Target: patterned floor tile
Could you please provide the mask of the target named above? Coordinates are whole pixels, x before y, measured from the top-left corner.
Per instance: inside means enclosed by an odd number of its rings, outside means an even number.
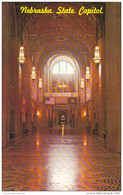
[[[2,190],[5,191],[121,191],[121,158],[119,154],[115,153],[108,148],[90,135],[83,131],[76,134],[74,132],[70,133],[67,133],[63,135],[59,133],[42,133],[41,131],[37,131],[37,132],[21,139],[10,144],[9,147],[3,150],[2,167]]]

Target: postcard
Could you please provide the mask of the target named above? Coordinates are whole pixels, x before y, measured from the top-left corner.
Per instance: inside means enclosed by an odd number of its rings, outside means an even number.
[[[2,192],[13,191],[24,193],[33,192],[62,192],[74,192],[81,191],[81,193],[113,192],[119,194],[121,191],[121,2],[103,2],[99,1],[93,2],[51,2],[13,1],[11,2],[2,2],[2,149]]]

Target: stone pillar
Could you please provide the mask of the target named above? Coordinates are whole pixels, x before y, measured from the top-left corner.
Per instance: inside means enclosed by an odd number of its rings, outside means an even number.
[[[106,119],[107,139],[107,145],[111,147],[113,149],[118,152],[121,152],[121,114],[120,116],[121,108],[121,83],[120,85],[121,79],[121,3],[117,3],[113,2],[114,3],[106,3],[106,11],[105,32],[105,54],[106,82]]]
[[[9,112],[10,102],[10,94],[9,90],[10,84],[10,39],[11,23],[10,8],[10,4],[6,2],[4,3],[3,1],[2,6],[2,13],[4,17],[2,17],[2,142],[4,147],[7,143],[9,139],[9,118],[10,110]]]
[[[10,99],[11,99],[10,103],[10,107],[9,108],[11,113],[11,110],[13,110],[15,114],[15,136],[18,136],[19,134],[20,128],[19,124],[20,120],[20,114],[19,97],[19,66],[18,62],[17,58],[18,60],[19,50],[19,45],[18,40],[19,39],[15,38],[11,40],[11,48],[10,46],[11,54],[11,62],[10,79]]]

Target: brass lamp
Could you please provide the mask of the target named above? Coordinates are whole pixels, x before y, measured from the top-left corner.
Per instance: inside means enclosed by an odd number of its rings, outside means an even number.
[[[90,72],[90,71],[89,67],[86,67],[86,76],[85,74],[86,79],[90,79],[90,75],[91,77]]]
[[[84,80],[85,79],[81,78],[81,86],[80,84],[82,90],[84,87]]]
[[[31,76],[32,80],[35,80],[36,78],[36,74],[35,67],[32,67],[32,72]]]
[[[21,66],[25,63],[26,58],[24,56],[24,47],[22,45],[20,48],[19,54],[18,61]]]
[[[40,77],[39,80],[38,86],[41,90],[42,86],[42,79]]]
[[[101,61],[100,52],[99,50],[99,46],[96,46],[94,52],[94,58],[93,59],[96,65],[99,65]]]

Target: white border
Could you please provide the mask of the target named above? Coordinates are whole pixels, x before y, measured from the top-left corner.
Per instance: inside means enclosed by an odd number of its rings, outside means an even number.
[[[2,2],[60,2],[58,3],[67,2],[97,2],[101,3],[106,2],[121,2],[121,33],[122,31],[122,20],[123,22],[122,9],[123,7],[122,2],[123,0],[120,1],[114,0],[101,1],[97,0],[88,0],[84,1],[78,0],[64,0],[60,1],[50,0],[35,0],[37,1],[31,0],[27,1],[21,0],[16,1],[12,0],[6,0],[2,1],[0,0],[0,10],[1,10],[0,14],[1,22],[0,29],[1,47],[0,46],[1,60],[0,77],[0,82],[1,80],[0,87],[0,96],[1,96],[0,100],[1,110],[0,114],[1,124],[1,137],[0,141],[1,145],[0,156],[1,156],[0,161],[0,174],[1,172],[0,179],[0,194],[19,194],[27,194],[31,195],[36,194],[55,194],[57,193],[64,194],[62,193],[66,194],[66,193],[71,195],[71,194],[75,193],[74,194],[82,193],[80,194],[95,194],[99,195],[104,194],[104,195],[108,194],[110,195],[112,193],[117,195],[121,193],[119,192],[109,192],[103,191],[105,192],[100,191],[96,192],[91,191],[87,192],[82,191],[78,191],[72,192],[74,191],[69,192],[65,191],[57,192],[59,191],[40,191],[34,192],[28,191],[30,192],[20,191],[19,192],[15,191],[11,192],[7,191],[2,192]],[[122,87],[121,89],[121,104],[122,102]],[[122,39],[121,45],[121,49],[122,47],[122,41],[123,43],[122,37],[122,33],[121,35],[121,41]],[[123,67],[121,66],[121,77],[122,75],[122,73]],[[121,144],[122,142],[122,130],[121,132]],[[121,114],[121,123],[123,119],[122,115]],[[122,85],[122,77],[121,78],[121,87]],[[122,65],[122,57],[121,58],[121,65]],[[122,110],[122,103],[121,105],[121,112]],[[121,170],[121,176],[122,174],[122,168]],[[122,124],[121,126],[121,131],[122,129]],[[122,53],[120,54],[122,55]],[[122,160],[121,162],[123,162]]]

